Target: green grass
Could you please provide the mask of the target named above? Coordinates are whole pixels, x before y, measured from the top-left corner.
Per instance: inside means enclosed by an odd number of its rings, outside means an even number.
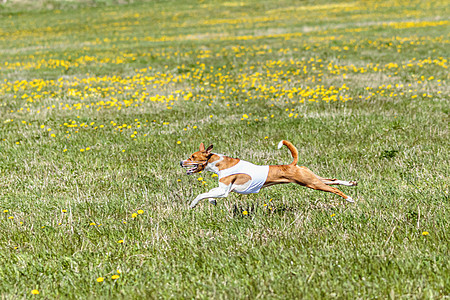
[[[447,1],[378,1],[374,2],[290,1],[84,1],[78,2],[45,0],[37,2],[10,1],[0,6],[0,269],[0,297],[10,299],[37,297],[90,299],[129,298],[265,298],[283,299],[306,298],[392,298],[446,298],[450,296],[449,244],[449,92],[448,88],[449,26]],[[213,206],[204,201],[192,211],[187,206],[199,194],[218,185],[209,172],[187,177],[178,162],[197,150],[200,143],[214,144],[214,151],[260,164],[288,163],[292,160],[287,149],[277,150],[276,145],[282,138],[291,141],[299,149],[300,163],[320,175],[358,181],[358,186],[339,188],[356,200],[355,204],[346,203],[337,196],[292,185],[274,186],[252,195],[232,195]],[[35,288],[41,293],[37,296],[30,294]],[[120,270],[119,279],[111,279]]]

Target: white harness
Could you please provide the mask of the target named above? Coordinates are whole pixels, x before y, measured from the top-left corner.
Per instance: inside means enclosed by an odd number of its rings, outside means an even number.
[[[236,192],[242,194],[258,193],[266,181],[267,177],[268,177],[269,167],[268,165],[261,166],[259,165],[255,165],[251,163],[246,161],[240,160],[236,165],[230,168],[225,169],[214,173],[218,174],[219,179],[232,175],[239,174],[245,174],[250,176],[251,180],[249,186],[243,191]]]

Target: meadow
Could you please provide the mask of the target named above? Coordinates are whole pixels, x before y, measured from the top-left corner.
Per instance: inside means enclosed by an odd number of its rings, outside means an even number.
[[[11,0],[0,5],[0,298],[5,299],[43,298],[48,299],[154,299],[257,299],[446,299],[450,297],[449,237],[449,63],[450,4],[446,0],[334,1],[253,0],[243,1],[112,1]],[[213,206],[205,200],[192,210],[187,207],[195,196],[218,185],[211,172],[187,176],[178,163],[197,150],[200,143],[215,145],[213,151],[260,164],[291,163],[289,150],[275,147],[282,138],[291,141],[299,150],[299,162],[319,175],[358,181],[358,187],[339,187],[357,202],[347,203],[335,195],[292,185],[277,185],[252,195],[232,195]]]

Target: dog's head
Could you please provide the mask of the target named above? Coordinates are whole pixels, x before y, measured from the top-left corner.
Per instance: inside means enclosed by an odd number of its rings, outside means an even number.
[[[181,167],[188,168],[187,173],[185,174],[190,175],[199,172],[205,169],[209,159],[213,154],[211,151],[214,145],[210,145],[206,150],[203,143],[201,143],[199,149],[199,151],[195,152],[186,160],[184,160],[180,161],[180,163]]]

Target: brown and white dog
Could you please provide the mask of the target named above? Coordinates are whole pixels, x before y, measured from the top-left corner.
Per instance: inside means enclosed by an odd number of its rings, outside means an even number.
[[[186,160],[180,161],[180,165],[188,169],[187,174],[190,175],[204,170],[213,172],[217,174],[219,178],[219,187],[212,189],[205,193],[199,195],[190,203],[190,208],[194,208],[202,199],[208,199],[214,206],[217,202],[212,198],[220,198],[227,197],[230,192],[234,192],[243,194],[256,193],[262,188],[273,185],[278,184],[294,183],[314,189],[333,193],[338,195],[350,202],[354,202],[352,198],[346,195],[336,188],[329,186],[334,185],[355,186],[358,184],[354,181],[343,181],[335,179],[323,178],[315,174],[307,168],[303,166],[297,166],[298,158],[298,152],[294,145],[288,141],[282,140],[278,145],[278,150],[284,145],[288,147],[293,157],[293,163],[286,165],[272,165],[261,166],[252,164],[242,160],[211,152],[213,145],[210,145],[206,150],[203,143],[200,144],[199,151],[195,152]]]

